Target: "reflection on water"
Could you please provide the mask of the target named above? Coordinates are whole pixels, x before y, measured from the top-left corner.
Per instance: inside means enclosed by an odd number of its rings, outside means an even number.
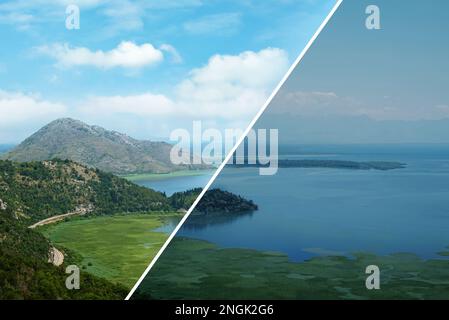
[[[252,217],[255,212],[243,212],[239,213],[225,213],[203,214],[192,214],[183,226],[179,234],[182,235],[184,231],[196,231],[219,225],[229,225],[235,223],[240,219],[244,217]]]
[[[219,213],[207,214],[197,213],[191,214],[187,220],[183,225],[178,234],[180,236],[191,236],[191,232],[195,232],[200,230],[205,229],[219,225],[233,224],[243,217],[251,217],[255,212],[241,212],[239,213]],[[182,217],[169,217],[165,220],[165,224],[158,228],[154,230],[158,232],[162,232],[171,233],[179,223]]]

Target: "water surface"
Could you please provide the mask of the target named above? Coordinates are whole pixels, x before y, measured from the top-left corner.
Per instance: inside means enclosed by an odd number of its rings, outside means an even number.
[[[411,252],[425,258],[437,257],[437,253],[449,245],[449,147],[441,145],[421,146],[406,145],[402,146],[341,146],[290,148],[283,158],[310,158],[319,155],[319,159],[331,159],[361,161],[397,161],[406,163],[408,168],[387,171],[316,168],[281,168],[275,176],[259,176],[256,168],[226,168],[217,179],[213,186],[236,193],[253,200],[259,205],[259,211],[236,217],[207,218],[193,217],[189,219],[178,235],[210,241],[224,247],[248,248],[275,251],[286,253],[292,260],[300,261],[316,255],[348,255],[352,252],[365,251],[381,254],[400,252]]]

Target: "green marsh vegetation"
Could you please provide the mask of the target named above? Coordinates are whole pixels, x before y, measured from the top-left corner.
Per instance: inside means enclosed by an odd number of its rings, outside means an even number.
[[[365,253],[354,253],[352,257],[335,256],[317,257],[301,262],[293,262],[284,254],[273,252],[264,252],[246,249],[224,249],[208,242],[183,238],[178,238],[173,241],[135,294],[133,299],[309,299],[447,299],[449,295],[449,260],[443,257],[449,255],[449,250],[440,253],[441,259],[424,260],[412,254],[403,253],[381,256]],[[365,270],[368,265],[378,265],[381,271],[380,282],[380,290],[367,290],[365,284],[366,277]]]
[[[77,218],[67,221],[43,227],[42,232],[56,247],[68,249],[76,254],[75,264],[79,265],[83,271],[108,280],[113,283],[118,283],[129,289],[132,287],[167,239],[169,235],[166,233],[153,231],[165,224],[166,219],[180,215],[163,213],[153,213],[151,214],[140,214],[105,216],[89,218]]]

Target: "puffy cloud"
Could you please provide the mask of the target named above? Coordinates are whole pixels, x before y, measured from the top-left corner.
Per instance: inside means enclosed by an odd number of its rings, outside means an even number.
[[[0,141],[19,141],[46,123],[59,117],[70,116],[84,121],[131,134],[139,138],[159,137],[168,136],[171,130],[178,128],[191,128],[193,120],[202,120],[205,126],[217,128],[244,128],[262,106],[271,92],[289,67],[288,58],[283,50],[270,48],[255,52],[250,51],[237,55],[215,55],[203,67],[195,69],[170,92],[164,95],[148,92],[134,95],[92,96],[67,107],[61,104],[49,102],[35,96],[18,93],[0,92]]]
[[[150,92],[138,95],[107,97],[92,97],[80,107],[81,111],[91,114],[98,113],[102,114],[119,112],[123,114],[140,115],[172,115],[172,117],[189,117],[189,119],[207,119],[214,118],[251,120],[251,116],[256,114],[271,92],[288,68],[288,61],[287,54],[279,49],[269,48],[256,52],[248,51],[235,56],[227,55],[217,55],[212,57],[205,66],[192,70],[187,78],[176,86],[173,92],[167,95],[157,95]]]
[[[287,54],[282,50],[274,48],[268,48],[258,52],[248,51],[235,56],[229,55],[216,55],[211,58],[206,66],[194,70],[190,73],[190,77],[179,84],[176,90],[176,98],[179,104],[191,112],[204,116],[218,116],[226,118],[231,118],[255,114],[265,101],[268,96],[285,73],[289,66]]]
[[[42,46],[37,48],[37,52],[53,57],[57,62],[58,66],[66,68],[77,66],[94,66],[99,68],[108,69],[116,67],[131,68],[138,68],[156,64],[162,61],[164,58],[162,51],[147,43],[140,45],[127,41],[120,43],[117,47],[109,51],[101,51],[103,50],[93,51],[84,47],[71,47],[67,44],[54,44],[50,46]]]

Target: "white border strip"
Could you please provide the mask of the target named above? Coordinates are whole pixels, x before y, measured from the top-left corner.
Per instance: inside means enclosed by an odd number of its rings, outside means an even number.
[[[274,90],[263,106],[253,119],[248,127],[231,150],[226,157],[195,201],[188,211],[184,216],[175,229],[146,269],[131,290],[125,299],[125,300],[129,300],[149,272],[170,243],[196,206],[218,176],[249,132],[268,106],[299,63],[303,58],[311,46],[337,10],[343,1],[344,0],[337,0],[337,2],[332,9],[298,57],[287,72],[283,78]]]

